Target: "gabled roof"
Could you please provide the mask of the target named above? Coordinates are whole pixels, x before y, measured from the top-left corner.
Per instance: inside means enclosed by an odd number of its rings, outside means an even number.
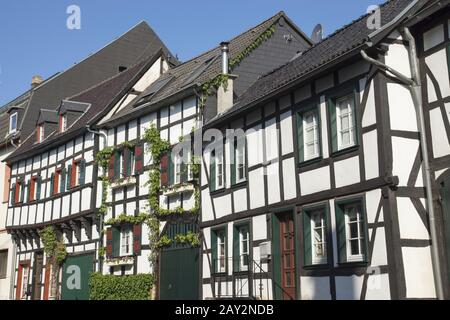
[[[187,89],[203,84],[212,79],[221,73],[221,47],[218,46],[181,64],[170,70],[160,78],[159,83],[155,83],[137,98],[135,104],[131,104],[125,107],[107,121],[107,123],[116,120],[141,108],[159,104],[166,99]],[[284,12],[280,12],[265,21],[235,37],[229,41],[229,56],[230,60],[234,58],[241,53],[247,48],[262,34],[282,18],[301,34],[307,43],[312,44],[310,39],[300,30],[291,21]]]
[[[93,124],[101,118],[117,100],[121,98],[161,55],[161,50],[153,57],[140,62],[119,74],[96,85],[76,95],[62,101],[61,104],[66,104],[70,103],[88,106],[85,111],[65,132],[61,133],[57,131],[51,132],[44,142],[40,143],[35,142],[35,136],[32,132],[26,139],[6,160],[9,162],[25,158],[53,147],[57,144],[65,143],[74,137],[81,134],[86,130],[86,126]],[[46,116],[51,112],[57,115],[56,111],[43,110]]]
[[[374,30],[368,28],[368,19],[370,15],[366,14],[358,19],[343,27],[310,48],[291,61],[261,78],[252,85],[248,89],[245,93],[241,95],[235,105],[224,113],[211,120],[207,125],[209,126],[226,118],[262,100],[270,94],[281,90],[286,86],[294,82],[306,80],[311,73],[322,68],[326,68],[330,64],[338,59],[343,57],[366,44]],[[391,0],[380,6],[381,10],[381,30],[401,14],[406,14],[405,9],[412,12],[414,3],[425,1],[405,0]]]
[[[165,45],[154,31],[145,22],[141,22],[130,30],[87,58],[35,88],[30,91],[31,93],[23,115],[19,118],[18,129],[22,138],[29,136],[33,129],[39,114],[40,109],[45,109],[54,110],[59,107],[62,99],[71,96],[118,74],[120,66],[130,67],[146,58],[154,56],[161,49],[166,57],[172,57],[171,62],[178,65],[178,62],[169,51]],[[3,140],[5,135],[0,132],[0,144]]]
[[[58,114],[56,110],[52,110],[42,109],[41,108],[39,117],[37,123],[37,124],[41,124],[45,122],[52,123],[58,123]]]

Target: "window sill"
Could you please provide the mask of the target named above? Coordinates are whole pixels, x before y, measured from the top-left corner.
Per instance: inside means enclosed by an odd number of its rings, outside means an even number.
[[[357,151],[359,149],[359,145],[353,145],[355,146],[347,147],[347,148],[332,152],[331,151],[331,156],[334,157],[339,157],[341,155],[353,152],[353,151]]]
[[[324,262],[324,263],[311,264],[305,265],[304,264],[303,269],[307,270],[322,269],[327,269],[329,266],[328,262]]]
[[[219,188],[221,189],[211,190],[210,188],[210,194],[213,195],[217,195],[222,193],[226,191],[226,188],[224,187]]]
[[[133,256],[125,256],[123,257],[119,257],[105,260],[105,264],[110,267],[113,266],[132,265],[134,264],[134,260],[135,260]]]
[[[319,157],[311,159],[298,163],[298,166],[299,168],[308,166],[309,165],[321,162],[323,159],[322,155],[321,157],[320,155]]]
[[[113,189],[125,187],[131,185],[135,185],[136,183],[136,178],[135,176],[132,176],[128,177],[114,181],[111,183],[110,187]]]
[[[364,260],[359,260],[361,261],[352,261],[340,262],[339,261],[338,266],[343,268],[348,267],[365,267],[369,265],[369,262]]]
[[[242,180],[244,181],[241,181],[231,185],[231,189],[237,189],[243,187],[247,185],[247,180]]]
[[[195,188],[193,184],[188,182],[189,183],[185,183],[172,186],[167,188],[167,190],[163,192],[164,197],[165,196],[169,196],[182,193],[185,192],[194,192],[195,190]]]

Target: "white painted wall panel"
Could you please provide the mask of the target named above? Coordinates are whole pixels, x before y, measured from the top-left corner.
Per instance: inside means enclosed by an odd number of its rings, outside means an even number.
[[[400,237],[403,239],[423,239],[427,240],[430,238],[427,230],[413,204],[409,198],[403,198],[397,197],[397,205],[399,222],[400,232]]]
[[[259,164],[263,162],[263,139],[262,130],[260,124],[246,131],[247,139],[248,153],[247,158],[248,156],[248,166],[250,167]]]
[[[291,111],[281,114],[280,119],[281,142],[282,155],[285,155],[293,152],[294,150],[293,133]]]
[[[214,217],[212,205],[212,201],[209,193],[209,189],[207,189],[202,191],[201,204],[202,202],[202,221],[209,221],[214,220]]]
[[[362,120],[362,126],[365,127],[372,125],[376,123],[376,111],[375,104],[374,87],[373,82],[371,82],[369,87],[365,90],[369,90],[369,91],[364,112]],[[363,98],[362,94],[361,96],[361,100]]]
[[[359,300],[361,295],[361,291],[363,280],[363,276],[339,276],[335,278],[336,284],[336,300]]]
[[[170,106],[170,123],[181,120],[182,118],[182,110],[181,101],[175,104]]]
[[[235,213],[240,212],[247,210],[247,188],[243,188],[233,192],[234,202],[234,211]]]
[[[268,166],[267,167],[267,181],[268,187],[267,185],[268,190],[270,190],[267,195],[268,199],[268,204],[272,204],[280,201],[280,187],[279,166],[279,162],[277,162]]]
[[[402,252],[405,276],[406,288],[406,298],[436,298],[431,258],[430,247],[410,248],[404,247],[406,248],[402,248]]]
[[[136,139],[137,137],[137,121],[135,120],[128,122],[128,141],[131,141]]]
[[[65,217],[69,215],[70,213],[70,195],[67,195],[62,198],[62,212],[61,210],[62,217]]]
[[[183,101],[183,116],[184,118],[195,115],[196,113],[196,99],[193,95],[193,97],[188,98]]]
[[[411,75],[409,60],[409,56],[407,48],[402,44],[391,44],[385,58],[385,63],[389,66],[394,68],[401,73],[410,79]]]
[[[409,90],[404,86],[397,84],[389,83],[387,84],[388,90],[388,95],[390,118],[391,130],[397,130],[412,131],[417,132],[417,122],[415,109],[411,95]]]
[[[430,49],[438,45],[443,42],[444,42],[444,28],[442,24],[439,25],[423,33],[423,47],[425,51]]]
[[[81,207],[81,211],[85,211],[91,209],[90,207],[91,201],[91,188],[84,188],[82,191],[82,198]]]
[[[364,152],[363,156],[364,158],[365,176],[366,180],[370,180],[379,176],[379,164],[378,151],[377,130],[373,130],[363,135],[363,144]]]
[[[294,199],[297,195],[296,179],[295,164],[295,158],[291,158],[283,160],[282,164],[283,168],[282,167],[283,173],[283,184],[284,196],[284,200]]]
[[[278,158],[278,133],[276,121],[276,118],[273,118],[265,122],[265,139],[266,157],[266,161],[269,161]]]
[[[259,216],[254,216],[252,219],[253,231],[252,229],[253,235],[253,241],[264,240],[268,238],[267,231],[267,226],[266,215],[257,215]]]
[[[449,71],[447,67],[447,56],[446,49],[444,48],[436,52],[429,56],[425,57],[425,62],[439,84],[439,88],[441,93],[441,96],[445,98],[450,95],[450,88]]]
[[[71,214],[76,214],[80,212],[80,198],[81,192],[79,191],[72,193],[71,206]],[[90,202],[90,199],[86,199],[85,201]]]
[[[419,146],[419,140],[406,139],[397,137],[392,137],[393,164],[393,175],[397,175],[399,178],[399,185],[406,186]]]
[[[300,277],[301,296],[301,300],[331,300],[330,287],[330,277],[310,277],[306,276],[304,277]]]
[[[229,215],[232,213],[231,200],[231,195],[229,194],[224,196],[214,198],[213,200],[215,208],[216,216],[216,218],[218,218]]]
[[[250,201],[250,209],[261,207],[265,205],[265,201],[264,178],[264,173],[263,168],[258,168],[260,169],[253,170],[249,172],[249,179]]]
[[[330,179],[330,170],[329,166],[324,167],[302,173],[299,175],[301,191],[301,195],[306,195],[326,190],[330,189],[331,182]]]
[[[430,127],[432,128],[431,132],[432,140],[432,146],[433,154],[434,158],[442,157],[450,154],[450,145],[445,130],[444,119],[442,118],[442,114],[439,107],[437,107],[430,111]]]
[[[358,183],[360,182],[360,178],[359,157],[357,156],[345,160],[339,161],[334,163],[335,179],[337,188]]]

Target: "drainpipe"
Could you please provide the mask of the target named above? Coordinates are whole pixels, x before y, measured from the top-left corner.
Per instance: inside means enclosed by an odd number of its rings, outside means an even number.
[[[108,146],[107,145],[107,136],[104,132],[91,130],[89,125],[86,126],[87,131],[95,135],[99,135],[99,136],[103,137],[104,141],[104,147]],[[100,215],[99,220],[100,228],[100,245],[103,246],[103,237],[102,233],[103,227],[103,215]],[[101,260],[103,260],[99,258],[98,261],[98,272],[102,272],[102,265]],[[102,173],[105,174],[107,173]]]
[[[425,177],[424,181],[427,199],[426,199],[429,216],[431,243],[432,241],[431,252],[436,295],[439,300],[443,300],[444,296],[442,282],[441,266],[438,248],[438,244],[437,227],[433,203],[433,195],[428,154],[428,147],[425,130],[425,124],[422,101],[422,86],[417,55],[415,40],[407,27],[404,27],[404,34],[409,44],[409,55],[412,79],[409,78],[381,62],[370,57],[362,49],[361,54],[363,58],[380,69],[387,71],[393,75],[405,85],[409,87],[416,110],[416,114],[420,136],[420,143],[423,160],[422,165],[422,170]]]

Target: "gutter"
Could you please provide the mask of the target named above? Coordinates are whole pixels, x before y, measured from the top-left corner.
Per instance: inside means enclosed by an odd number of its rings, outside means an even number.
[[[411,93],[416,111],[417,122],[420,135],[420,141],[421,151],[423,159],[422,164],[422,170],[425,177],[424,182],[427,197],[426,201],[429,216],[431,243],[431,254],[436,295],[439,300],[444,300],[444,294],[442,276],[441,263],[439,254],[437,229],[438,229],[436,221],[433,203],[433,194],[431,178],[431,173],[428,155],[428,147],[425,130],[425,123],[423,111],[422,85],[421,81],[419,63],[417,53],[415,40],[407,27],[404,27],[404,35],[409,44],[408,49],[412,79],[409,78],[383,63],[368,56],[364,50],[361,50],[361,54],[364,59],[378,68],[388,72],[395,76],[398,80],[408,87]]]

